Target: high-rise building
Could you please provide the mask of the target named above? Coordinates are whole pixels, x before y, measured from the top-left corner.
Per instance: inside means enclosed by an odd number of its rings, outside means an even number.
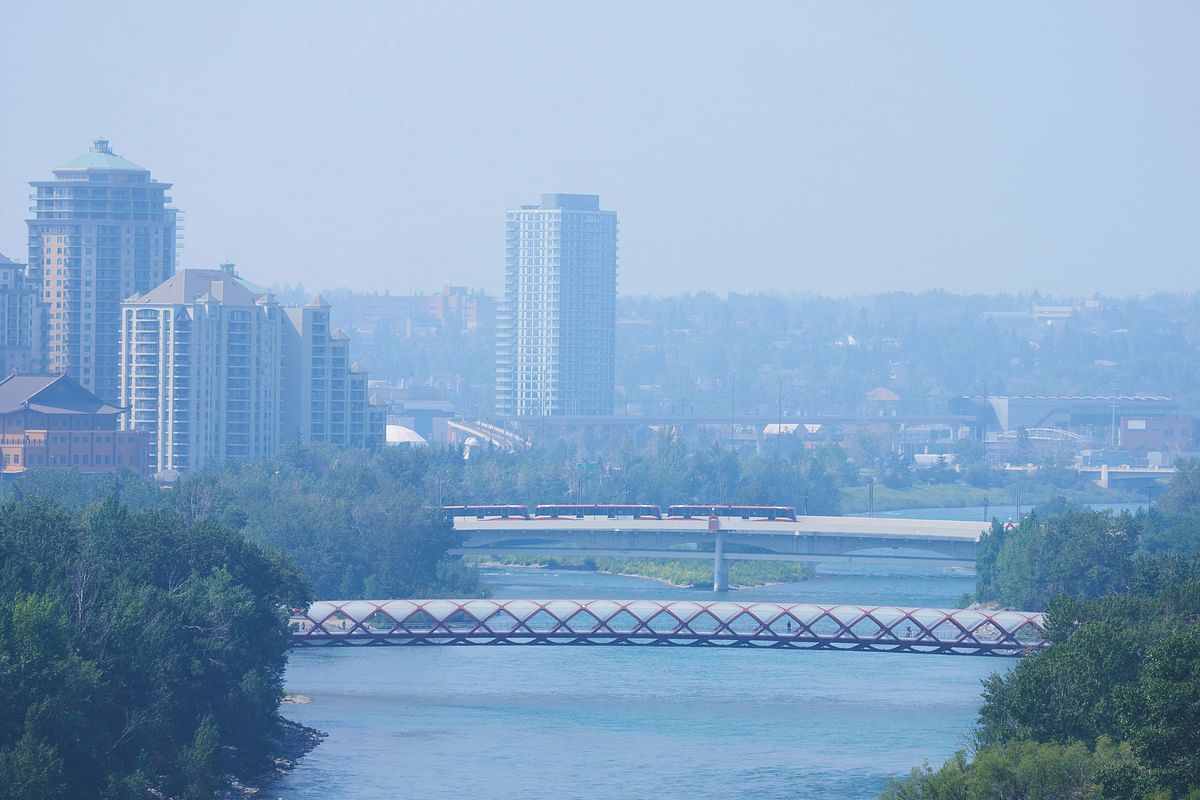
[[[282,312],[272,294],[238,277],[231,263],[219,269],[186,269],[145,294],[136,294],[121,304],[120,357],[120,404],[131,408],[125,426],[150,433],[150,472],[162,475],[192,471],[233,459],[247,460],[275,455],[279,441],[281,409]]]
[[[146,293],[176,272],[176,210],[168,206],[170,184],[153,180],[149,171],[113,153],[107,140],[94,141],[90,152],[53,170],[54,180],[32,182],[33,218],[27,220],[29,239],[29,277],[39,283],[43,302],[47,305],[46,356],[49,372],[71,375],[85,388],[110,401],[117,396],[121,301],[135,293]]]
[[[150,471],[164,477],[201,469],[233,459],[242,460],[274,456],[282,443],[297,441],[366,448],[383,447],[386,409],[369,404],[367,371],[349,359],[349,337],[330,326],[330,306],[319,297],[305,307],[281,307],[270,292],[238,276],[233,264],[223,264],[220,269],[184,269],[146,294],[132,296],[122,304],[120,347],[120,402],[131,409],[124,426],[149,433]]]
[[[330,329],[330,305],[318,296],[304,307],[285,307],[283,358],[283,371],[285,406],[283,410],[282,440],[324,443],[341,446],[373,448],[382,446],[384,410],[375,408],[369,403],[367,371],[359,364],[350,360],[349,337],[339,329]]]
[[[25,265],[17,263],[0,253],[0,380],[15,372],[38,372],[45,368],[42,363],[43,353],[41,336],[45,323],[45,309],[40,300],[40,285],[29,279]]]
[[[497,316],[497,363],[496,412],[503,416],[606,415],[613,412],[615,369],[615,311],[617,276],[617,213],[600,209],[598,195],[545,194],[540,205],[529,205],[507,212],[505,298]]]

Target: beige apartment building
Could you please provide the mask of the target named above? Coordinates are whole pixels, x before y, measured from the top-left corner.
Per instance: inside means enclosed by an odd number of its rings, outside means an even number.
[[[230,264],[220,269],[185,269],[143,295],[135,294],[122,304],[120,343],[120,405],[131,408],[125,425],[150,433],[150,471],[160,475],[193,471],[231,459],[249,460],[275,454],[279,443],[281,351],[281,310],[271,294],[239,278]]]
[[[110,403],[117,397],[118,348],[122,301],[134,293],[146,293],[175,272],[177,243],[177,211],[168,206],[170,184],[154,180],[148,170],[114,153],[107,140],[97,139],[87,153],[53,170],[54,180],[32,182],[32,218],[28,219],[28,276],[41,290],[41,299],[47,309],[45,325],[39,333],[46,338],[45,365],[51,373],[66,374]]]
[[[315,442],[354,447],[382,447],[384,412],[368,405],[366,372],[349,361],[349,337],[329,327],[329,305],[319,298],[301,308],[281,307],[270,292],[239,277],[232,263],[217,269],[185,269],[144,295],[134,295],[122,304],[120,347],[120,404],[131,407],[126,426],[150,433],[150,471],[165,478],[233,460],[246,460],[273,456],[286,441]]]
[[[284,396],[300,400],[286,403],[283,416],[283,440],[324,443],[340,446],[372,448],[382,445],[386,413],[369,402],[367,371],[359,364],[351,361],[348,336],[339,329],[330,329],[330,305],[319,296],[304,307],[285,307],[284,346]]]

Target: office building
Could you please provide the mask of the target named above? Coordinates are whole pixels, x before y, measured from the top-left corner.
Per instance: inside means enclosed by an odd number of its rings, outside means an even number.
[[[33,469],[71,469],[83,472],[115,472],[126,468],[143,475],[147,468],[148,437],[145,433],[118,430],[117,418],[126,411],[111,405],[81,386],[72,378],[62,375],[16,373],[0,379],[0,474],[17,474]]]
[[[149,171],[114,153],[105,139],[94,141],[90,152],[53,170],[54,180],[32,182],[33,217],[28,220],[29,277],[40,285],[48,316],[45,335],[48,372],[67,374],[101,398],[117,397],[121,302],[132,294],[147,292],[176,272],[176,210],[168,206],[170,184],[153,180]]]
[[[44,368],[41,336],[45,322],[45,309],[40,300],[40,286],[29,278],[24,264],[18,264],[0,253],[0,379],[16,372],[41,372]]]
[[[546,194],[539,205],[529,205],[507,212],[505,297],[497,318],[497,363],[496,412],[502,416],[610,415],[613,411],[615,370],[615,311],[617,276],[617,213],[600,209],[598,195]]]
[[[136,294],[121,304],[119,395],[121,404],[131,408],[125,426],[150,433],[150,471],[164,477],[196,470],[232,459],[247,460],[275,455],[279,443],[282,339],[282,312],[272,294],[238,277],[232,263],[217,269],[186,269],[144,294]]]

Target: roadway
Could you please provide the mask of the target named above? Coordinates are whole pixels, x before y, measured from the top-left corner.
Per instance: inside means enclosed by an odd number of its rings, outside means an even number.
[[[616,519],[598,516],[529,519],[456,517],[453,526],[463,537],[462,545],[450,552],[461,555],[564,554],[601,557],[710,558],[714,560],[714,591],[728,590],[727,560],[844,561],[890,561],[974,565],[978,542],[988,523],[941,520],[808,516],[794,520],[746,520],[721,516],[713,529],[708,518],[676,519]]]

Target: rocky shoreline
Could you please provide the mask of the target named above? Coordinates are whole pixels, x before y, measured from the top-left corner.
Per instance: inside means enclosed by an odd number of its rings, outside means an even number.
[[[229,787],[219,795],[220,800],[242,800],[246,798],[269,797],[271,785],[295,768],[301,758],[310,752],[328,735],[280,716],[278,736],[273,744],[276,755],[267,769],[257,775],[230,778]],[[290,695],[284,698],[283,703],[309,703],[312,699],[298,695]]]

